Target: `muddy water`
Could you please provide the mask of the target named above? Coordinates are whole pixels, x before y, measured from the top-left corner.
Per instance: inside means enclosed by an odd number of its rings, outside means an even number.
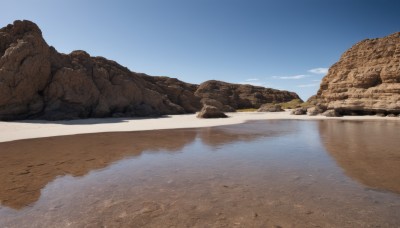
[[[120,133],[109,133],[56,137],[0,143],[0,227],[316,227],[400,227],[400,141],[398,135],[400,123],[392,121],[299,121],[281,120],[273,121],[250,122],[245,124],[211,128]]]

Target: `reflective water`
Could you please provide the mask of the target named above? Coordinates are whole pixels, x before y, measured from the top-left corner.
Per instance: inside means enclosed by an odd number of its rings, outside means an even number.
[[[245,124],[211,128],[118,133],[91,134],[16,141],[0,144],[0,227],[275,227],[400,227],[400,141],[398,136],[400,121],[301,121],[281,120],[250,122]]]

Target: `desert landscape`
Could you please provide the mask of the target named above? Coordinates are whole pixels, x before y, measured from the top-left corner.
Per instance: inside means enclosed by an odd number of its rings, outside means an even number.
[[[29,20],[16,20],[0,29],[0,181],[0,227],[400,227],[400,143],[398,136],[400,125],[400,31],[378,38],[367,38],[352,45],[328,69],[318,68],[323,74],[313,96],[304,99],[304,95],[293,91],[271,88],[262,84],[252,83],[260,80],[254,78],[237,84],[227,78],[226,82],[212,77],[200,83],[186,82],[177,78],[135,72],[119,63],[101,56],[92,56],[83,49],[64,54],[46,42],[39,24]],[[295,80],[313,77],[304,74],[291,76],[273,76],[269,79]]]

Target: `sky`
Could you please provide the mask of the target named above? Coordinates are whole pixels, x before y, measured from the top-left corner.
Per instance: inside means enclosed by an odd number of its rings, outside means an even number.
[[[74,50],[84,50],[93,56],[102,56],[117,62],[133,71],[153,75],[174,77],[190,83],[198,83],[213,79],[236,83],[243,83],[296,92],[305,100],[317,92],[321,80],[326,74],[329,67],[339,60],[342,53],[356,43],[364,39],[381,37],[400,31],[400,1],[396,0],[230,0],[107,0],[0,0],[1,7],[0,20],[0,28],[16,20],[28,19],[38,24],[48,44],[55,47],[59,52],[68,53]]]

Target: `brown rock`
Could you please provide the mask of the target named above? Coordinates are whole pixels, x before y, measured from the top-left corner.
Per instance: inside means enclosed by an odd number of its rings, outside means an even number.
[[[307,111],[307,115],[312,116],[314,116],[322,113],[326,111],[326,107],[320,104],[318,104],[313,107],[308,108]]]
[[[307,111],[307,115],[312,116],[314,116],[320,114],[319,110],[315,107],[310,107],[312,108],[308,108]]]
[[[344,53],[341,57],[339,61],[330,68],[328,73],[323,79],[318,92],[317,97],[330,109],[341,109],[345,114],[353,112],[360,114],[375,114],[379,112],[394,113],[400,113],[400,33],[395,33],[384,38],[372,39],[367,39],[358,43]]]
[[[198,87],[198,85],[187,83],[179,80],[175,78],[164,77],[158,76],[150,76],[143,74],[142,77],[153,85],[155,86],[152,89],[162,94],[166,94],[169,100],[174,103],[179,105],[183,108],[186,113],[194,113],[201,109],[202,106],[200,102],[200,98],[194,94]]]
[[[203,104],[209,104],[217,106],[215,107],[220,107],[222,111],[228,112],[239,109],[254,108],[259,108],[262,104],[271,103],[279,103],[286,102],[290,101],[294,99],[300,99],[297,94],[291,92],[278,90],[256,86],[248,85],[235,84],[218,81],[214,80],[210,80],[203,83],[199,85],[199,87],[195,93],[196,96],[203,98],[202,101]],[[215,101],[219,102],[219,104],[215,104]]]
[[[204,105],[200,112],[198,113],[197,117],[200,118],[225,118],[228,116],[225,114],[217,108],[213,106],[208,105]]]
[[[263,105],[256,111],[261,112],[282,112],[284,111],[281,106],[282,105],[276,104],[265,104]]]
[[[50,55],[48,46],[42,37],[40,29],[33,22],[23,21],[15,21],[13,25],[8,25],[7,27],[0,29],[0,52],[1,56],[0,61],[0,115],[3,119],[26,118],[35,113],[41,112],[44,107],[44,103],[42,93],[51,78],[50,76],[51,66],[49,56]]]
[[[321,114],[324,116],[329,117],[339,117],[341,116],[339,112],[333,109],[329,109],[331,110],[328,110]]]
[[[15,21],[13,25],[0,29],[0,51],[2,55],[0,59],[0,78],[3,83],[0,84],[0,119],[4,120],[34,118],[55,120],[93,117],[124,116],[143,116],[169,114],[184,113],[185,109],[170,101],[166,96],[151,89],[152,85],[143,79],[141,75],[130,71],[126,68],[114,62],[101,57],[92,57],[84,51],[75,51],[67,55],[58,53],[54,48],[48,46],[42,37],[40,29],[33,23],[29,21]]]
[[[211,83],[203,83],[201,86],[183,82],[175,78],[161,77],[154,77],[139,73],[135,73],[113,61],[100,57],[92,57],[84,51],[74,51],[69,54],[58,53],[54,48],[47,45],[38,26],[31,21],[17,21],[0,30],[0,120],[33,119],[46,119],[51,120],[99,117],[157,116],[168,114],[174,114],[193,113],[199,110],[203,104],[210,104],[224,111],[234,111],[239,107],[256,106],[277,100],[289,100],[293,97],[298,97],[297,94],[283,91],[218,82],[215,86]]]
[[[307,113],[307,109],[305,108],[297,108],[293,110],[292,110],[290,114],[293,115],[305,115]]]

